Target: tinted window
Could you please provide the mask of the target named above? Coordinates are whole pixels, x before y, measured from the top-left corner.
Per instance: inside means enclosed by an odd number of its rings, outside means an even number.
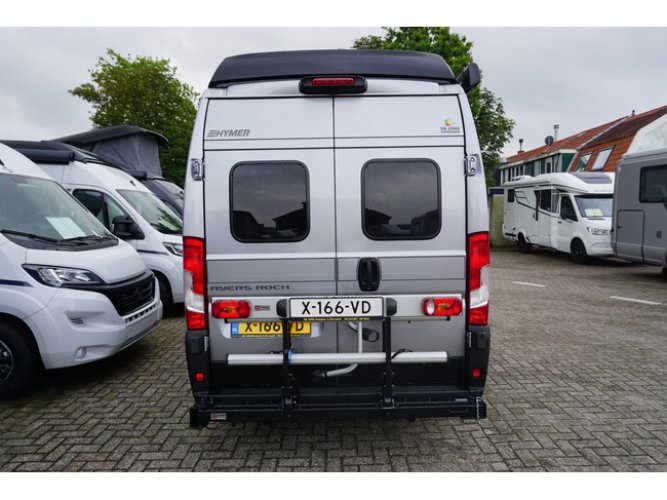
[[[562,219],[577,221],[578,220],[575,212],[573,204],[569,196],[561,196],[561,209],[560,214]]]
[[[667,166],[658,166],[660,167],[643,168],[641,172],[640,202],[654,202],[667,203]]]
[[[550,212],[551,210],[551,190],[541,190],[540,192],[539,203],[539,207],[542,209]]]
[[[515,198],[515,190],[513,189],[509,189],[507,193],[507,201],[511,203],[512,202],[514,202]]]
[[[439,172],[436,164],[428,160],[376,160],[366,164],[362,171],[362,225],[364,233],[371,239],[428,239],[436,236],[440,230]]]
[[[303,164],[295,162],[269,162],[265,163],[245,163],[236,165],[231,172],[231,221],[232,233],[237,240],[244,242],[285,242],[302,240],[307,236],[309,229],[308,202],[308,180],[306,168]]]
[[[80,190],[76,190],[73,194],[98,220],[104,224],[107,229],[112,229],[113,219],[118,216],[127,216],[126,212],[114,201],[106,195],[98,191]]]

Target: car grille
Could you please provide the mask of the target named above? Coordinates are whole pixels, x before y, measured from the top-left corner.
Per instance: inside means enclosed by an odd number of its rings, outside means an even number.
[[[155,279],[152,271],[147,272],[135,278],[118,283],[110,285],[83,286],[69,287],[101,293],[108,297],[120,316],[125,316],[149,304],[154,299],[155,293]]]

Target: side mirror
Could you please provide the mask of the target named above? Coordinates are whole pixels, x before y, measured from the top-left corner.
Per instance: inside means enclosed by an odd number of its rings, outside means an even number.
[[[481,82],[481,73],[477,64],[473,62],[466,67],[456,78],[456,82],[461,85],[464,90],[466,94],[478,86]]]
[[[119,238],[124,240],[133,239],[143,239],[146,237],[137,224],[128,216],[119,215],[115,217],[112,222],[112,233]]]

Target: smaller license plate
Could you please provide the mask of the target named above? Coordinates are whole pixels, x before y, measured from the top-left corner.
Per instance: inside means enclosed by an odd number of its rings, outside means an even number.
[[[231,323],[231,334],[236,337],[243,336],[277,336],[282,335],[282,322],[244,322],[242,323]],[[294,322],[291,324],[290,335],[311,335],[311,324],[308,322]]]
[[[289,307],[290,317],[312,321],[345,320],[357,320],[379,318],[383,316],[383,297],[318,297],[316,298],[296,298],[290,299]]]

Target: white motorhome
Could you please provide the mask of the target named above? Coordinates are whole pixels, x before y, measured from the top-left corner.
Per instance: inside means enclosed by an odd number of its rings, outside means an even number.
[[[614,174],[598,172],[542,174],[534,177],[524,176],[504,184],[505,196],[503,231],[505,237],[517,243],[519,251],[526,252],[534,245],[553,249],[571,254],[573,261],[579,264],[586,263],[589,256],[600,257],[613,256],[610,237]]]
[[[52,369],[82,364],[108,357],[139,340],[156,326],[162,315],[162,308],[156,279],[131,246],[115,237],[61,186],[33,163],[9,147],[0,144],[0,279],[0,399],[13,398],[33,382],[42,369]]]
[[[163,304],[168,311],[172,303],[183,303],[182,238],[182,218],[161,201],[139,181],[120,169],[106,165],[103,160],[90,153],[65,144],[49,141],[3,141],[8,145],[25,155],[66,188],[103,223],[106,228],[133,246],[158,279]]]
[[[667,278],[667,114],[660,119],[646,126],[637,133],[627,152],[618,164],[616,172],[617,180],[614,199],[612,245],[615,255],[626,260],[662,267],[662,275]]]
[[[190,414],[192,426],[206,425],[209,421],[283,418],[455,416],[483,419],[486,409],[482,396],[487,373],[490,338],[488,322],[489,250],[485,178],[473,119],[465,93],[479,84],[479,71],[473,63],[456,78],[441,56],[426,53],[362,50],[321,50],[238,55],[222,61],[201,99],[190,148],[190,165],[185,186],[184,239],[188,370],[195,402]]]

